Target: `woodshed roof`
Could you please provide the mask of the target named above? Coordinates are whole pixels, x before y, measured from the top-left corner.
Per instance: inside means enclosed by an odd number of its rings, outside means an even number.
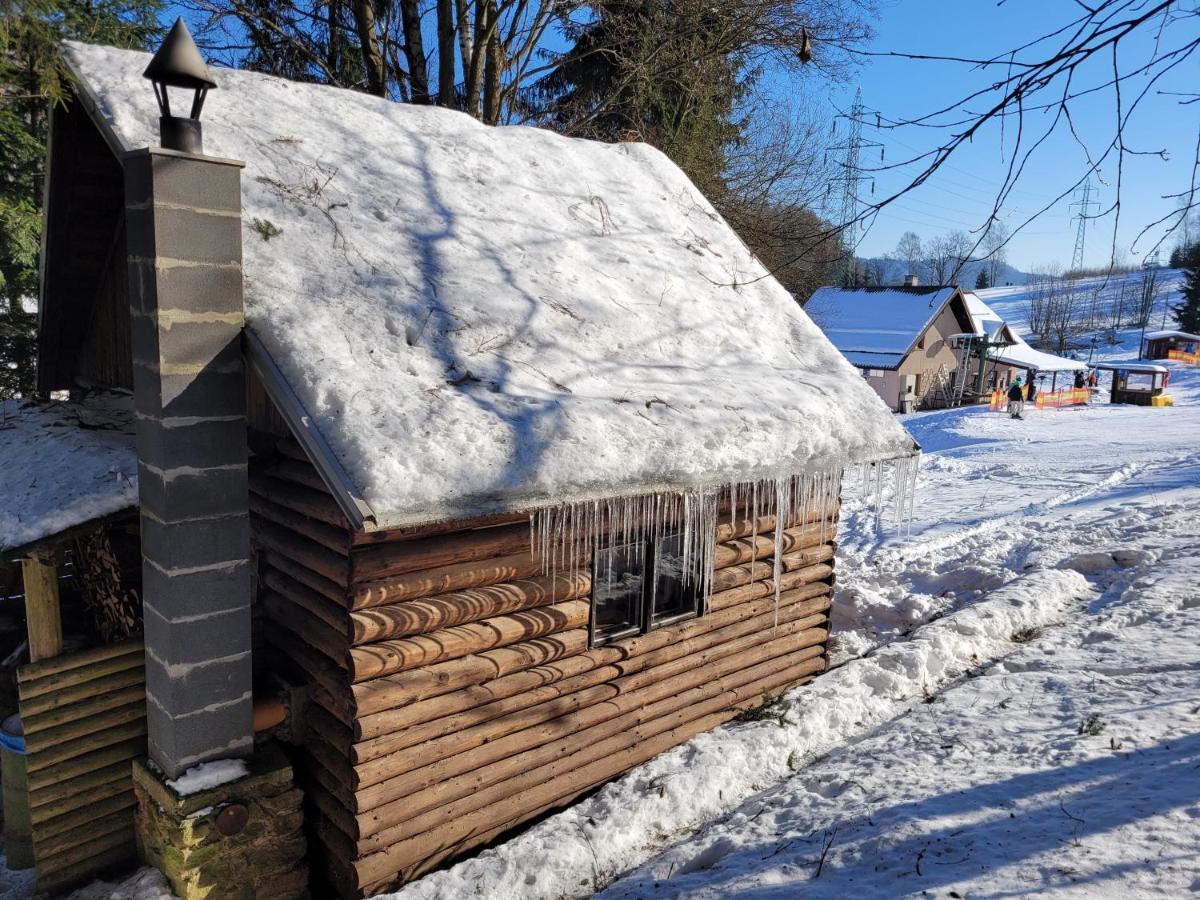
[[[203,116],[206,153],[243,160],[243,244],[249,343],[264,380],[359,526],[374,528],[657,490],[703,489],[725,483],[912,454],[916,445],[875,394],[751,254],[703,196],[665,156],[643,144],[598,144],[525,127],[489,128],[463,114],[238,71],[212,69],[219,88],[208,95]],[[141,78],[148,54],[70,43],[67,53],[95,116],[117,153],[156,144],[158,112],[150,85]]]

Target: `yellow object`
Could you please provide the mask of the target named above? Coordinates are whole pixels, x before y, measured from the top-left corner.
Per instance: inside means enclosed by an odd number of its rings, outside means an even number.
[[[1151,397],[1151,406],[1158,407],[1174,407],[1173,398],[1169,395],[1162,395]]]

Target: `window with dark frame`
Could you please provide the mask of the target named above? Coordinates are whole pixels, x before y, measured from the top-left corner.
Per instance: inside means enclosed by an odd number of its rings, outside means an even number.
[[[698,577],[684,570],[683,534],[671,534],[652,542],[619,545],[598,551],[594,564],[591,631],[591,644],[595,646],[685,620],[699,614],[702,594]]]

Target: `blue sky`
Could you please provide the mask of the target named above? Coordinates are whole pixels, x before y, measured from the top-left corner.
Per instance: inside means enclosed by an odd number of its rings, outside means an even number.
[[[1081,7],[1071,0],[883,0],[871,50],[983,58],[1000,54],[1077,17]],[[1168,150],[1169,161],[1150,156],[1126,157],[1117,245],[1127,252],[1138,230],[1173,209],[1176,202],[1161,197],[1186,188],[1190,180],[1200,118],[1200,105],[1179,106],[1179,98],[1159,95],[1157,91],[1195,91],[1200,79],[1200,64],[1194,56],[1152,88],[1130,121],[1125,138],[1133,150]],[[882,213],[860,243],[860,254],[870,256],[893,250],[902,232],[912,229],[926,239],[944,231],[977,228],[984,222],[1006,167],[1014,136],[1011,123],[1002,138],[1000,127],[991,127],[957,152],[931,180]],[[909,118],[933,111],[1002,76],[1004,70],[974,71],[962,64],[875,58],[866,63],[857,77],[827,93],[830,105],[848,110],[856,87],[861,86],[866,106],[894,119]],[[1012,227],[1074,183],[1087,168],[1084,152],[1064,128],[1034,158],[1003,211]],[[1069,266],[1076,238],[1067,201],[1060,203],[1015,237],[1009,248],[1009,263],[1025,269],[1056,261]],[[1096,147],[1106,145],[1113,135],[1114,94],[1108,89],[1073,106],[1074,121],[1082,139]],[[886,162],[897,162],[937,146],[945,138],[917,127],[885,132],[866,126],[863,138],[884,143]],[[1088,226],[1085,265],[1107,263],[1114,238],[1112,214]],[[1106,208],[1116,196],[1115,154],[1101,170],[1100,209]],[[1130,43],[1121,56],[1122,65],[1139,66],[1149,58],[1150,36]],[[915,170],[911,168],[875,176],[875,196],[885,196]],[[1094,84],[1107,78],[1112,56],[1081,70],[1076,84]],[[1049,120],[1039,113],[1027,117],[1026,126],[1044,129]],[[1125,104],[1146,84],[1139,77],[1125,89]],[[864,154],[863,164],[878,164],[878,149]],[[1169,28],[1163,38],[1163,47],[1174,46]],[[1142,238],[1137,249],[1142,252],[1155,242]],[[1130,254],[1130,262],[1140,262],[1143,255]],[[1195,30],[1185,22],[1175,30]],[[1186,37],[1176,33],[1175,44]]]

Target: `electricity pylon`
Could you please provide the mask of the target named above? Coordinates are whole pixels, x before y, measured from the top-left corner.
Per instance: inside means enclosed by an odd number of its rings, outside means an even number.
[[[843,153],[839,173],[831,180],[830,189],[837,185],[840,194],[838,216],[840,231],[846,250],[842,271],[843,283],[852,288],[856,281],[856,269],[855,256],[859,231],[858,217],[860,198],[860,184],[874,180],[863,173],[859,162],[863,149],[880,148],[882,158],[883,144],[872,141],[864,141],[862,134],[862,123],[866,111],[862,99],[862,91],[859,87],[849,113],[836,115],[835,119],[845,119],[848,124],[848,132],[843,142],[830,147],[830,151]]]
[[[1073,217],[1072,221],[1078,221],[1078,225],[1072,263],[1072,271],[1079,272],[1083,266],[1086,231],[1086,226],[1089,220],[1092,207],[1099,205],[1098,201],[1091,199],[1093,195],[1098,193],[1098,189],[1093,186],[1089,177],[1074,193],[1075,201],[1069,205],[1072,210],[1078,208],[1079,212]]]

